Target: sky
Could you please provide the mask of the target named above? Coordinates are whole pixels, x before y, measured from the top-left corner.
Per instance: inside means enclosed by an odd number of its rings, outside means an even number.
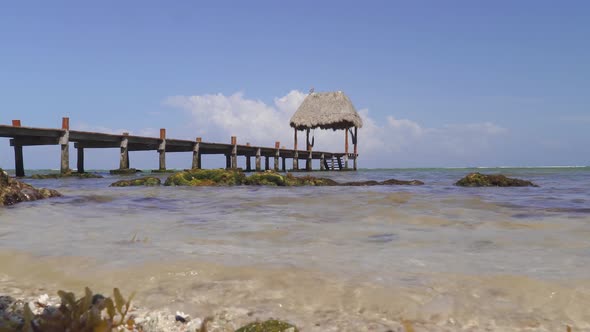
[[[167,128],[168,137],[192,139],[200,135],[205,141],[228,142],[235,134],[239,142],[273,146],[275,141],[292,148],[293,140],[289,120],[312,86],[316,91],[345,91],[365,122],[358,135],[360,168],[499,166],[590,165],[590,2],[586,1],[190,1],[55,1],[0,1],[0,123],[7,124],[19,118],[25,126],[60,127],[62,116],[69,116],[72,129],[157,136],[159,128]],[[59,149],[56,145],[24,148],[25,168],[59,168]],[[118,149],[86,150],[86,169],[118,168]],[[344,133],[315,130],[315,150],[343,151]],[[157,168],[157,152],[131,152],[131,167]],[[14,168],[14,154],[7,139],[0,138],[0,167]],[[190,167],[190,153],[170,153],[167,162],[169,168]],[[205,156],[204,167],[222,167],[223,158]],[[75,151],[71,151],[71,167],[75,167]]]

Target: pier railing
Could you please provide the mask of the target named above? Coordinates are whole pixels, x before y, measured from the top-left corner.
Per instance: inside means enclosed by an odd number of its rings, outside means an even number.
[[[166,134],[166,129],[161,128],[159,137],[148,137],[132,135],[128,133],[116,134],[70,130],[69,123],[69,118],[65,117],[62,121],[62,127],[58,129],[52,128],[45,128],[23,127],[20,120],[13,120],[11,125],[0,125],[0,137],[10,137],[10,145],[14,148],[16,176],[21,177],[25,175],[24,169],[23,146],[56,145],[61,146],[60,169],[61,173],[70,172],[69,159],[69,148],[72,141],[77,151],[77,172],[83,173],[85,168],[84,159],[84,150],[92,148],[120,148],[119,170],[130,169],[129,152],[134,151],[157,151],[159,155],[159,165],[158,170],[162,171],[166,170],[166,154],[176,152],[192,152],[193,157],[191,168],[200,169],[202,155],[226,155],[226,169],[238,169],[238,157],[246,157],[246,171],[262,171],[261,161],[264,157],[264,170],[270,170],[270,158],[274,161],[273,169],[277,171],[286,171],[286,159],[293,159],[293,170],[298,170],[299,160],[303,158],[306,162],[305,170],[311,171],[311,159],[320,160],[320,170],[344,170],[341,158],[356,159],[359,155],[341,153],[287,149],[281,146],[280,142],[276,142],[274,147],[253,146],[248,143],[239,145],[236,135],[231,137],[230,143],[216,143],[203,141],[201,137],[191,140],[168,138]],[[251,157],[255,157],[255,168],[251,168]]]

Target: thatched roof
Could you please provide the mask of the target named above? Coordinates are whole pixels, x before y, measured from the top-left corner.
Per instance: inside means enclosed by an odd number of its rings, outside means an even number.
[[[342,91],[332,92],[310,93],[304,100],[290,120],[290,126],[299,130],[319,128],[324,129],[346,129],[352,127],[362,127],[362,120],[348,97]]]

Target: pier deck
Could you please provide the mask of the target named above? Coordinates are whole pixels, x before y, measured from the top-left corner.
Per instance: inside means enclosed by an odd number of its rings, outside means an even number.
[[[16,176],[24,176],[24,163],[22,150],[24,146],[53,145],[61,145],[61,163],[60,172],[65,173],[70,171],[69,162],[69,143],[73,143],[77,151],[77,172],[84,173],[84,149],[95,148],[120,148],[120,157],[119,170],[130,169],[128,153],[132,151],[147,151],[151,150],[159,152],[159,171],[166,170],[165,154],[173,152],[193,152],[192,168],[201,168],[201,156],[214,154],[226,156],[226,168],[237,169],[237,160],[239,156],[246,158],[246,171],[257,170],[262,170],[261,159],[265,159],[264,169],[270,169],[270,158],[275,161],[272,169],[286,171],[286,159],[293,159],[293,170],[298,170],[299,159],[310,161],[315,159],[320,161],[320,170],[343,170],[341,159],[356,159],[357,155],[353,154],[286,149],[281,147],[279,142],[275,142],[275,147],[252,146],[248,144],[238,144],[235,136],[231,136],[231,143],[224,143],[204,142],[199,136],[193,141],[189,140],[166,138],[166,129],[160,129],[160,138],[138,136],[122,133],[121,135],[73,130],[69,130],[69,118],[62,118],[62,128],[38,128],[21,126],[20,120],[13,120],[12,125],[0,125],[0,137],[10,138],[10,145],[14,147]],[[251,157],[255,157],[255,167],[251,168]],[[306,170],[311,171],[309,165]]]

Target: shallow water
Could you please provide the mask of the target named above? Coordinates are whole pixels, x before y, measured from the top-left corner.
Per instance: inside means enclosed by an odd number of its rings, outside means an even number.
[[[0,209],[0,290],[10,288],[28,290],[82,289],[86,284],[98,290],[118,286],[128,291],[138,290],[138,301],[147,307],[181,310],[198,317],[229,308],[244,315],[237,321],[255,318],[285,317],[308,331],[385,331],[404,318],[427,330],[565,330],[566,323],[582,330],[590,328],[590,168],[538,168],[530,169],[488,169],[479,171],[523,178],[539,184],[539,188],[459,188],[452,184],[471,170],[465,169],[425,169],[379,170],[321,174],[339,181],[382,180],[391,178],[424,180],[425,186],[332,187],[272,188],[268,187],[196,188],[108,188],[118,177],[105,175],[105,179],[25,180],[33,185],[58,189],[65,197]]]

